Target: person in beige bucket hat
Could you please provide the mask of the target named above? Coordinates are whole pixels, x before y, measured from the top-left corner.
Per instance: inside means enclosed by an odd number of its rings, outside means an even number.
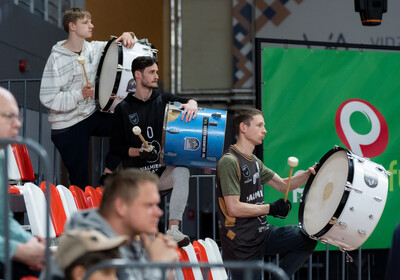
[[[55,258],[57,263],[65,272],[65,279],[83,279],[88,268],[93,265],[102,261],[118,258],[120,257],[118,249],[121,246],[126,244],[129,240],[128,236],[107,237],[101,233],[95,230],[83,230],[78,229],[65,232],[59,239],[59,244]],[[92,274],[89,279],[116,279],[116,268],[106,268],[97,271]]]

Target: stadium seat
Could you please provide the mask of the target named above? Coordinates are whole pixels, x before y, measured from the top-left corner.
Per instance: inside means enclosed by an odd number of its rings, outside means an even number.
[[[190,243],[189,245],[181,248],[181,252],[183,260],[184,261],[189,262],[193,264],[197,264],[198,262],[197,257],[192,244]],[[202,272],[201,272],[200,268],[191,268],[187,269],[183,269],[186,273],[186,280],[203,280]]]
[[[103,192],[103,188],[101,187],[97,187],[96,190],[100,195],[102,198]]]
[[[15,156],[12,149],[10,145],[8,146],[7,147],[7,156],[8,156],[7,160],[8,172],[8,176],[10,183],[17,183],[21,182],[21,176],[17,163]]]
[[[82,189],[74,185],[71,185],[69,188],[74,198],[76,206],[77,206],[78,210],[81,210],[88,209],[87,201],[86,198],[85,194]]]
[[[57,187],[56,187],[58,191],[64,207],[65,212],[67,219],[68,220],[74,213],[78,211],[78,209],[75,203],[74,197],[69,189],[62,185],[57,185]]]
[[[61,198],[59,193],[55,186],[52,184],[50,184],[50,194],[51,198],[50,203],[50,209],[51,217],[56,235],[57,237],[63,233],[64,232],[64,228],[67,218]],[[46,194],[46,182],[43,181],[41,184],[41,188],[44,194],[45,192]]]
[[[35,176],[32,165],[27,148],[25,145],[19,144],[11,144],[12,150],[15,157],[16,161],[22,181],[27,182],[27,181],[34,182],[35,180]]]
[[[196,254],[196,256],[199,262],[209,263],[209,261],[206,250],[203,244],[205,242],[201,240],[197,240],[199,241],[193,241],[193,247]],[[214,278],[211,272],[211,268],[208,272],[204,269],[202,269],[203,277],[206,278],[206,273],[208,274],[207,279],[216,279],[218,278]]]
[[[47,213],[45,196],[40,188],[32,183],[29,182],[24,184],[21,189],[23,195],[29,221],[30,225],[31,231],[33,235],[46,236],[46,213]],[[56,236],[53,224],[50,219],[50,237],[55,238]]]
[[[211,249],[212,247],[212,250],[215,256],[215,259],[216,263],[220,263],[222,264],[223,262],[218,245],[217,244],[214,240],[210,238],[206,238],[205,241],[204,241],[206,245],[208,244]],[[224,280],[228,279],[228,276],[225,269],[223,268],[217,268],[220,274],[220,279]],[[208,247],[207,245],[206,249],[206,251]]]
[[[100,205],[102,197],[100,196],[99,192],[95,190],[92,186],[86,186],[85,190],[85,194],[87,202],[88,207],[91,208],[98,208]]]
[[[19,188],[15,186],[9,185],[8,189],[8,193],[11,194],[19,194],[21,193]]]

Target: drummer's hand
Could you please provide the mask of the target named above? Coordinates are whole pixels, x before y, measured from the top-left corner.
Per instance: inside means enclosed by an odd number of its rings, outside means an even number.
[[[192,118],[193,120],[197,115],[198,108],[197,103],[195,100],[191,99],[186,104],[182,104],[178,109],[184,109],[181,119],[182,121],[185,118],[185,122],[189,122]],[[185,114],[186,115],[186,119],[185,116]]]
[[[318,164],[313,165],[315,166],[309,167],[308,172],[313,175],[317,174],[316,173],[315,169],[317,165]]]
[[[86,99],[90,97],[91,99],[94,95],[94,91],[93,84],[90,83],[86,85],[82,88],[82,95],[84,99]]]
[[[271,215],[275,217],[283,219],[287,217],[291,209],[291,203],[288,199],[285,203],[284,199],[281,198],[281,199],[269,204],[270,205],[270,209],[268,215]]]
[[[114,42],[117,43],[121,41],[123,45],[127,48],[131,48],[135,45],[134,36],[134,35],[132,36],[133,32],[132,34],[129,32],[124,32],[121,36],[117,38]]]

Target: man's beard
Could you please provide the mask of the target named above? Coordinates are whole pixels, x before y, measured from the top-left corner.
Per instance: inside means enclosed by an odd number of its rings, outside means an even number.
[[[158,83],[155,84],[157,85],[153,85],[153,83],[143,83],[142,81],[142,87],[148,88],[151,89],[157,89],[158,87]]]

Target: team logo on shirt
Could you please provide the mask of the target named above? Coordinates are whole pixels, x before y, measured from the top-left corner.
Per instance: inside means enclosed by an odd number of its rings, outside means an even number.
[[[139,117],[137,113],[134,113],[129,115],[129,119],[131,123],[131,124],[136,125],[139,121]]]
[[[250,171],[248,166],[247,165],[243,165],[245,166],[242,166],[241,171],[242,169],[242,173],[245,177],[249,177],[250,175]]]

